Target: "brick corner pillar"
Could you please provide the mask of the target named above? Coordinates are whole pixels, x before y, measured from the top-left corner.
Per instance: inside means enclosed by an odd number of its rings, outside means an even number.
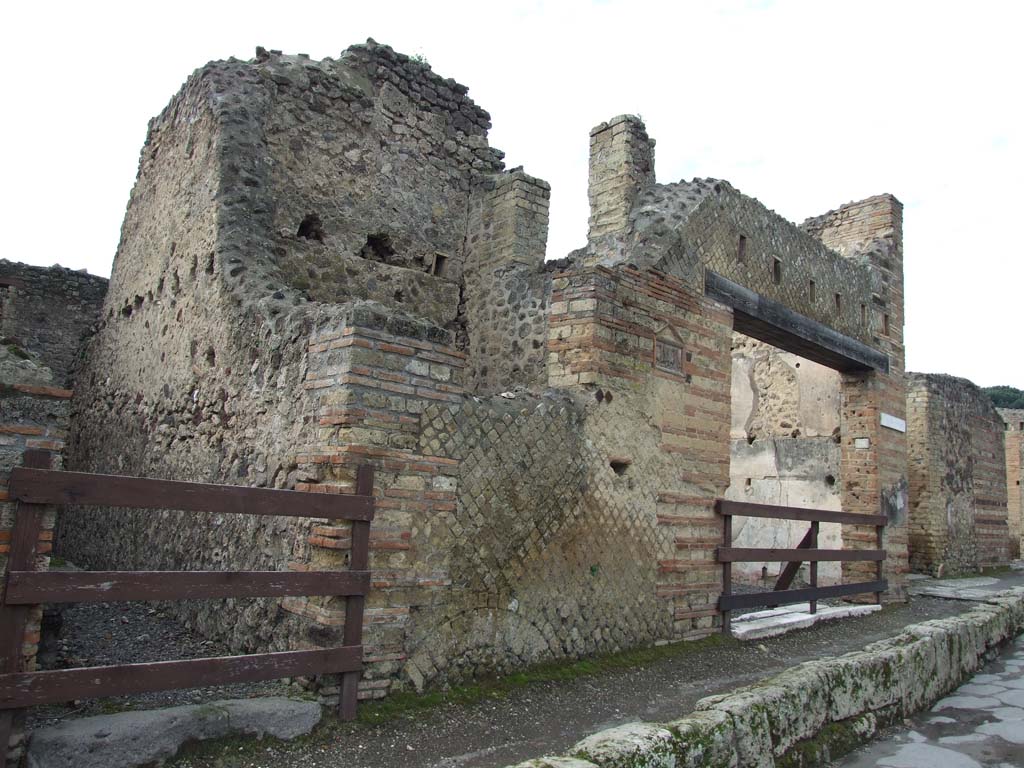
[[[626,232],[629,225],[629,217],[640,192],[655,183],[654,147],[656,142],[649,137],[642,121],[636,116],[620,115],[592,129],[590,135],[590,150],[588,196],[590,205],[590,215],[588,225],[588,241],[595,256],[605,255],[607,242]]]
[[[884,546],[887,552],[882,575],[890,582],[885,601],[905,601],[908,566],[908,524],[909,506],[906,386],[905,379],[903,247],[901,202],[887,194],[848,204],[817,219],[812,233],[840,254],[869,263],[876,276],[876,291],[872,298],[871,331],[873,346],[889,356],[888,373],[843,374],[841,389],[841,463],[843,512],[885,515],[889,521],[884,533]],[[874,548],[877,544],[874,529],[844,525],[843,536],[844,548]],[[874,578],[874,563],[844,562],[843,582],[870,581]]]

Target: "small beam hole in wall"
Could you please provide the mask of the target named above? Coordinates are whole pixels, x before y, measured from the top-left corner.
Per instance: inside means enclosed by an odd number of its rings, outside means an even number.
[[[747,487],[751,487],[752,483],[752,479],[750,478],[746,478],[745,481],[745,486]]]
[[[624,476],[627,472],[631,464],[631,460],[627,458],[612,458],[609,463],[610,467],[617,476]]]
[[[399,303],[403,303],[404,299],[404,294],[403,290],[399,289],[394,292],[394,300]]]
[[[314,240],[322,243],[324,239],[324,234],[322,222],[317,214],[311,213],[306,216],[300,223],[297,232],[297,237],[309,240]]]
[[[375,233],[367,236],[366,242],[359,254],[360,258],[391,264],[396,253],[389,235],[385,233]]]
[[[447,265],[447,261],[448,257],[443,254],[435,253],[434,260],[432,267],[432,273],[434,276],[441,277],[445,276]]]
[[[834,298],[835,310],[837,313],[842,311],[842,299],[840,293],[835,293]]]
[[[746,236],[741,234],[740,236],[739,234],[737,255],[738,261],[742,262],[746,260],[746,252],[747,240]]]
[[[836,484],[836,479],[833,475],[829,474],[825,476],[825,482],[827,486],[832,487]]]
[[[816,302],[816,284],[814,280],[809,280],[809,300],[812,305]]]
[[[772,275],[774,284],[780,285],[782,281],[782,260],[776,257],[773,260]]]

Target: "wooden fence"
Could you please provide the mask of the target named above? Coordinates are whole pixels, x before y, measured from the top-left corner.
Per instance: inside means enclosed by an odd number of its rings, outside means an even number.
[[[364,602],[371,581],[368,566],[369,531],[374,509],[372,466],[359,467],[355,494],[337,495],[68,472],[50,470],[50,453],[43,451],[26,451],[23,466],[11,471],[8,497],[17,504],[6,575],[6,586],[0,607],[0,745],[6,750],[15,709],[80,699],[329,673],[342,673],[339,712],[343,720],[355,718],[358,685],[362,664],[362,633]],[[32,606],[44,603],[169,600],[334,595],[347,597],[343,644],[333,648],[32,672],[23,671],[23,641]],[[254,571],[188,571],[37,572],[36,548],[46,505],[83,505],[350,520],[352,525],[350,564],[347,571],[298,572]]]
[[[717,499],[716,512],[723,517],[723,546],[716,550],[716,560],[723,565],[723,591],[719,601],[719,609],[722,613],[722,631],[727,634],[731,632],[731,610],[763,606],[771,607],[809,601],[811,613],[815,612],[818,599],[874,592],[878,601],[888,586],[881,574],[884,560],[883,533],[888,518],[882,516],[758,504]],[[809,529],[796,549],[733,548],[732,516],[740,516],[805,521],[810,523]],[[786,562],[773,591],[748,594],[732,594],[732,562]],[[817,548],[820,522],[876,527],[877,549],[835,550]],[[818,587],[818,562],[872,561],[876,563],[876,579],[871,581]],[[810,564],[810,587],[798,589],[789,588],[803,561]]]

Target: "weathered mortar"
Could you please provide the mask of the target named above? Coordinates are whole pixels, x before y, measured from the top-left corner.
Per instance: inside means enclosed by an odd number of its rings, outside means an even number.
[[[1009,555],[1009,533],[1007,525],[1007,473],[1002,420],[987,396],[970,381],[943,375],[910,373],[908,377],[908,433],[910,448],[910,541],[911,565],[915,571],[950,576],[974,572],[983,567],[1007,563]]]

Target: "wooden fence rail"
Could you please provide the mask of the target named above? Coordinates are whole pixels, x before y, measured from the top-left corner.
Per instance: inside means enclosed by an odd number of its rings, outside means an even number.
[[[879,603],[883,592],[888,589],[887,581],[881,577],[886,554],[883,545],[883,532],[888,518],[882,516],[768,505],[718,499],[715,506],[716,512],[723,517],[723,546],[716,549],[716,560],[723,565],[723,590],[718,605],[722,615],[722,632],[731,633],[731,610],[762,606],[770,607],[808,601],[811,613],[816,613],[818,599],[874,592]],[[732,519],[739,516],[805,521],[810,523],[809,530],[795,549],[755,548],[733,547]],[[877,548],[868,550],[834,550],[817,548],[820,522],[826,522],[875,527]],[[749,594],[732,594],[732,566],[733,562],[787,562],[772,591]],[[818,586],[818,566],[819,562],[876,562],[876,579],[871,581],[823,587]],[[789,589],[803,561],[809,563],[810,588]]]
[[[23,466],[11,471],[8,496],[17,503],[0,611],[0,747],[6,752],[15,709],[86,698],[330,673],[341,673],[340,717],[354,719],[362,660],[363,605],[371,582],[368,567],[369,530],[374,511],[372,466],[359,466],[355,494],[334,495],[57,471],[50,470],[51,455],[44,451],[26,451]],[[23,667],[23,642],[32,606],[44,603],[336,595],[347,598],[343,645],[333,648],[59,670],[26,672]],[[303,572],[231,571],[220,572],[194,571],[36,572],[36,550],[46,506],[56,504],[87,505],[348,520],[352,522],[352,545],[348,571]]]

